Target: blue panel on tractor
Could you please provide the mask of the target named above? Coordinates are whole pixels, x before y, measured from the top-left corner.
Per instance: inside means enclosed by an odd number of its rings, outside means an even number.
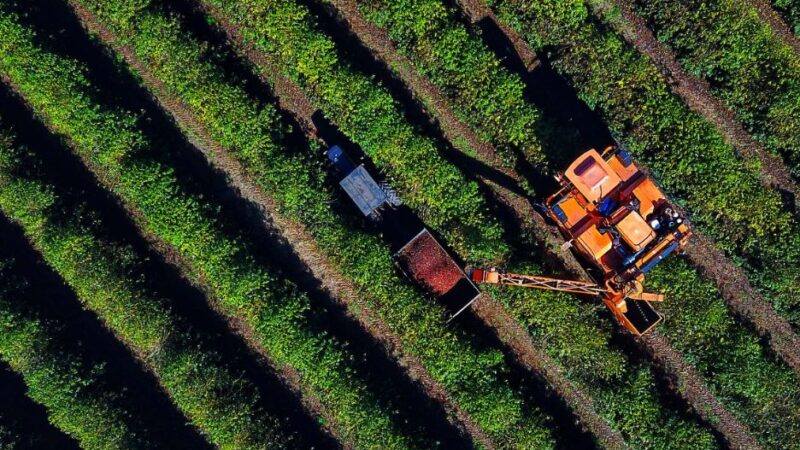
[[[369,216],[387,201],[387,197],[384,191],[378,185],[368,172],[363,165],[351,171],[352,172],[339,183],[365,216]]]
[[[670,254],[679,246],[678,242],[674,242],[669,246],[662,251],[658,256],[654,258],[640,270],[643,273],[648,273],[653,267]]]
[[[567,217],[563,210],[561,209],[559,205],[554,205],[556,206],[553,206],[552,210],[557,217],[562,223],[566,223],[567,219]]]
[[[355,168],[353,163],[346,154],[341,147],[335,145],[330,147],[326,154],[328,158],[333,164],[339,172],[340,171],[344,175],[350,174]]]
[[[628,152],[624,150],[619,150],[618,154],[622,162],[624,167],[628,167],[632,164],[632,160]]]
[[[607,216],[613,211],[617,204],[613,199],[609,197],[604,200],[600,205],[598,209],[601,214]]]

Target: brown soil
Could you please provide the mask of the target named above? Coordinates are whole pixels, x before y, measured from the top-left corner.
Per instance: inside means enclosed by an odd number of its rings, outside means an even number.
[[[749,3],[758,13],[761,19],[770,25],[776,35],[787,45],[794,49],[796,53],[800,54],[800,38],[794,34],[782,18],[772,7],[767,0],[750,0]]]
[[[712,280],[717,280],[717,287],[733,310],[755,326],[759,334],[769,337],[771,348],[800,376],[800,337],[796,334],[787,320],[780,316],[770,304],[752,288],[743,269],[734,264],[705,236],[699,235],[692,239],[686,249],[688,258],[700,271],[703,276]]]
[[[724,138],[738,153],[741,158],[759,160],[762,165],[760,176],[762,184],[768,187],[791,192],[795,199],[795,209],[800,208],[800,189],[792,177],[790,172],[781,159],[771,153],[745,130],[735,113],[711,93],[711,87],[706,81],[688,74],[683,69],[672,51],[658,40],[648,28],[645,20],[634,12],[628,0],[595,0],[590,3],[599,15],[611,20],[618,32],[642,54],[649,58],[660,71],[676,94],[680,96],[689,107],[714,125]]]
[[[123,56],[131,67],[140,75],[158,103],[171,115],[193,140],[193,144],[205,154],[214,166],[223,170],[228,176],[228,183],[236,188],[242,197],[262,207],[264,225],[277,230],[292,246],[296,253],[316,279],[320,281],[330,297],[346,307],[348,313],[362,324],[366,330],[380,342],[386,354],[393,359],[397,359],[409,378],[420,384],[428,396],[443,406],[451,424],[488,448],[493,448],[488,438],[465,412],[453,402],[445,388],[431,376],[421,361],[406,352],[401,341],[358,294],[359,290],[351,281],[342,276],[317,246],[313,238],[300,223],[287,219],[280,214],[274,202],[246,173],[240,164],[222,147],[212,140],[207,131],[194,117],[188,108],[172,96],[164,85],[154,77],[129,48],[119,45],[115,37],[97,22],[90,12],[71,1],[84,26]],[[281,100],[281,106],[302,118],[307,132],[313,133],[311,116],[315,111],[310,102],[300,90],[286,79],[281,79],[278,86],[264,80],[275,87],[275,91]],[[281,367],[283,377],[313,414],[327,417],[326,424],[335,424],[334,416],[326,412],[322,404],[312,396],[301,392],[298,373],[289,367]],[[257,343],[253,336],[253,330],[240,319],[231,318],[232,327],[245,337],[252,348],[256,349],[269,361],[269,356]],[[264,56],[252,49],[239,48],[256,64],[269,73],[279,74]],[[191,273],[171,247],[163,243],[156,243],[159,250],[186,273]],[[230,35],[229,24],[223,24],[226,32]],[[329,432],[333,432],[331,425],[325,425]],[[241,39],[234,42],[240,48]]]

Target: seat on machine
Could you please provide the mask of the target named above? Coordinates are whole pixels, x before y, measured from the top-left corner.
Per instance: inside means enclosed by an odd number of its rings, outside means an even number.
[[[596,202],[609,193],[620,184],[621,179],[602,158],[596,150],[590,150],[570,166],[565,173],[567,178],[589,202]]]
[[[646,246],[656,238],[656,233],[644,219],[636,211],[631,211],[621,220],[615,226],[623,239],[630,247],[635,252],[637,252]]]
[[[586,211],[577,201],[574,197],[567,197],[555,206],[554,205],[553,210],[560,221],[568,227],[572,227],[578,223],[582,218],[586,216]]]
[[[648,217],[660,203],[667,201],[664,195],[661,191],[650,178],[645,178],[633,191],[633,195],[640,201],[639,212],[642,217]]]
[[[592,255],[598,262],[612,247],[612,240],[608,233],[600,233],[596,225],[592,225],[576,238],[579,245],[583,246],[587,251],[587,253]]]

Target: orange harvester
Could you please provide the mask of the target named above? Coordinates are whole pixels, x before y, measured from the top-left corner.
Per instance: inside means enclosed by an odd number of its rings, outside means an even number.
[[[474,282],[503,284],[600,296],[619,321],[634,334],[641,336],[664,318],[652,307],[651,302],[663,300],[663,295],[644,293],[641,287],[645,274],[664,258],[685,245],[691,233],[686,221],[671,204],[656,184],[632,162],[627,152],[609,147],[601,154],[592,148],[575,160],[564,173],[556,176],[562,188],[546,200],[547,214],[557,225],[579,257],[599,269],[593,272],[599,284],[508,273],[492,269],[474,269],[472,275]]]

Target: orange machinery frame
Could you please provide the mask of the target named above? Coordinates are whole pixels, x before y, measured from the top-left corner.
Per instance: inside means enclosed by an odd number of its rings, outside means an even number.
[[[684,219],[649,176],[636,167],[625,152],[609,147],[601,154],[592,149],[577,158],[564,173],[556,176],[562,188],[546,200],[548,216],[555,222],[581,258],[590,262],[602,272],[602,284],[607,288],[602,297],[604,302],[626,328],[638,335],[649,330],[664,318],[642,296],[642,283],[647,272],[665,257],[685,245],[692,233]]]

